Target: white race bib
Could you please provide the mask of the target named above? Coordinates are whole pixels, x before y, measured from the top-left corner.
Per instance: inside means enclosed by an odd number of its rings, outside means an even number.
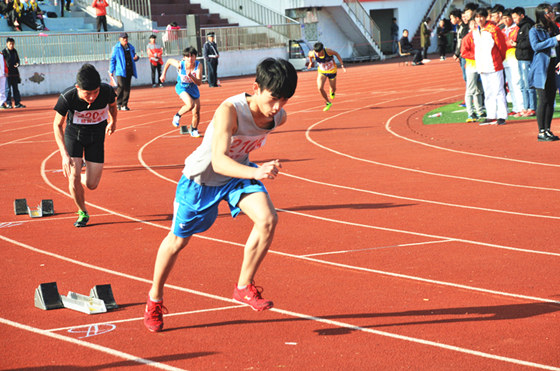
[[[101,109],[95,110],[79,111],[75,111],[73,117],[72,123],[80,125],[93,125],[98,124],[108,119],[108,106]]]

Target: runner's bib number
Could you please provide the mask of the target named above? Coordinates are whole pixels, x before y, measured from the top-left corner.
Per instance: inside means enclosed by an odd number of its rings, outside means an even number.
[[[228,156],[235,160],[241,158],[246,155],[252,151],[257,149],[263,146],[266,140],[266,134],[261,136],[235,136],[232,140]]]
[[[320,70],[324,71],[328,71],[333,70],[336,66],[334,60],[332,60],[327,62],[321,63],[319,63]]]
[[[74,112],[72,123],[80,125],[93,125],[98,124],[108,119],[108,107],[96,110],[78,111]]]

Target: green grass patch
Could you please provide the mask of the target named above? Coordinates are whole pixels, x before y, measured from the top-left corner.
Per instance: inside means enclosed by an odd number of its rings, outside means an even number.
[[[467,113],[466,108],[458,105],[463,101],[458,101],[451,104],[441,106],[432,110],[424,115],[423,120],[424,125],[459,123],[465,123],[468,116]],[[553,118],[560,118],[560,96],[557,95],[556,100],[556,108]],[[531,119],[536,120],[535,116],[530,118],[524,117],[517,118],[509,116],[507,120],[526,120]],[[511,111],[511,104],[508,103],[508,110]]]

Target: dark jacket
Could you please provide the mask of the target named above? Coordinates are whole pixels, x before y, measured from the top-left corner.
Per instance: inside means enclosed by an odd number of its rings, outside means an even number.
[[[456,35],[457,40],[454,53],[457,58],[461,57],[461,42],[464,37],[469,33],[469,29],[468,24],[466,26],[464,23],[460,23],[462,24],[458,26],[457,31],[457,37]]]
[[[529,17],[525,16],[518,26],[519,30],[516,43],[517,42],[515,55],[518,60],[528,61],[532,61],[534,53],[534,50],[532,49],[529,37],[529,33],[530,29],[534,26],[535,22]]]
[[[8,48],[1,50],[8,68],[8,81],[12,83],[20,83],[20,77],[18,67],[15,66],[20,64],[19,56],[16,49],[9,50]]]

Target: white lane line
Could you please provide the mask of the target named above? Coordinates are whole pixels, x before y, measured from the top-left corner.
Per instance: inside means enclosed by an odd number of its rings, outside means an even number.
[[[137,363],[156,368],[164,370],[177,371],[185,369],[183,369],[171,366],[147,359],[141,358],[127,353],[103,346],[66,336],[37,328],[16,322],[0,317],[0,323],[26,331],[34,333],[76,345],[91,349],[116,357]]]
[[[138,317],[134,318],[131,318],[119,320],[109,321],[87,324],[82,325],[70,326],[59,328],[44,330],[50,332],[56,332],[87,327],[105,325],[110,324],[114,324],[138,321],[145,319],[142,317]],[[225,307],[213,308],[181,312],[165,314],[164,316],[165,318],[170,317],[187,315],[220,311],[232,309],[245,308],[245,305],[240,304],[236,305],[228,306]]]
[[[398,199],[423,203],[432,204],[451,207],[489,212],[519,216],[540,218],[549,219],[560,220],[560,216],[555,216],[536,214],[526,213],[496,209],[473,206],[451,203],[430,200],[396,195],[361,189],[353,187],[318,181],[283,172],[281,174],[297,179],[308,182],[327,186],[335,188],[345,189],[355,191],[381,196]]]
[[[276,308],[273,308],[269,310],[292,317],[306,319],[318,322],[325,323],[344,328],[347,328],[377,335],[429,346],[450,350],[470,355],[493,359],[515,364],[528,366],[551,370],[560,370],[551,366],[505,357],[441,343],[392,333],[355,326],[347,323],[341,322]],[[142,282],[151,283],[151,281],[143,278],[86,263],[62,256],[58,254],[50,253],[0,235],[0,239],[32,251],[50,256],[82,266],[114,275]],[[178,286],[165,284],[169,288],[222,301],[230,302],[236,303],[231,299]],[[518,298],[556,303],[560,303],[544,299],[521,296],[514,296]],[[39,332],[48,336],[62,336],[45,330],[35,329],[35,332]],[[303,258],[306,260],[327,263],[316,259],[308,258]],[[331,264],[333,265],[346,267],[356,269],[356,267],[347,266],[336,264]],[[408,276],[391,274],[391,275],[405,278]],[[82,343],[82,341],[76,340],[72,338],[67,338],[73,341]],[[361,269],[366,271],[377,272],[373,270]],[[83,342],[85,346],[91,343]],[[112,349],[102,347],[105,349],[111,350]],[[424,280],[426,283],[430,280]]]
[[[447,240],[435,241],[428,241],[412,243],[398,244],[396,245],[380,246],[369,248],[351,250],[347,250],[331,251],[311,254],[299,255],[301,257],[305,257],[320,256],[338,254],[354,253],[358,252],[371,251],[391,248],[413,246],[425,246],[423,245],[442,243],[456,241],[452,239],[445,239]]]
[[[385,127],[388,132],[394,136],[407,141],[428,147],[440,150],[461,154],[486,158],[490,159],[520,163],[534,165],[550,167],[560,167],[560,164],[554,164],[539,162],[524,160],[509,158],[494,156],[471,152],[456,150],[435,145],[423,142],[406,137],[398,134],[391,129],[391,123],[393,119],[402,114],[408,111],[414,109],[418,109],[424,105],[419,105],[417,106],[408,108],[392,116],[386,123]]]

